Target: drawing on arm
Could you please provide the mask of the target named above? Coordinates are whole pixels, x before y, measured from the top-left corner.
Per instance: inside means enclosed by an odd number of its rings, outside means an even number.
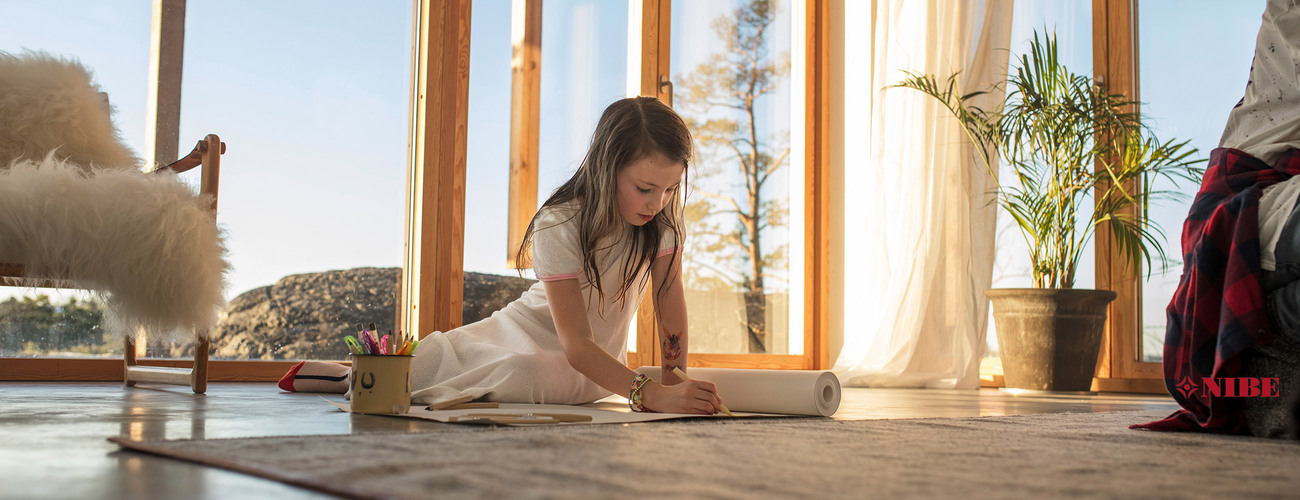
[[[666,328],[662,328],[663,334],[661,338],[664,359],[669,360],[676,360],[682,355],[681,342],[681,336],[684,331],[675,333],[669,332]]]

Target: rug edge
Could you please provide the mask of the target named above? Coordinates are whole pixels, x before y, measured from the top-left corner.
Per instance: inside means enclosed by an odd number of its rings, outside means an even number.
[[[312,481],[307,478],[294,474],[278,472],[272,469],[248,467],[237,463],[197,453],[191,453],[178,449],[155,445],[151,442],[133,440],[118,436],[106,438],[108,441],[116,444],[123,449],[182,461],[194,464],[226,470],[278,482],[300,488],[355,499],[367,499],[377,497],[374,493],[361,491],[353,488]]]

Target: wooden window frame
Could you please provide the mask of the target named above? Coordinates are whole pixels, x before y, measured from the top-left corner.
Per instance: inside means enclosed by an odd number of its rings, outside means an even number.
[[[689,366],[740,368],[787,369],[825,369],[829,368],[829,181],[829,145],[826,139],[829,126],[829,31],[828,0],[804,0],[805,96],[805,179],[803,187],[806,203],[804,214],[805,234],[803,269],[797,271],[805,273],[803,355],[690,353]],[[672,106],[670,78],[671,0],[640,0],[641,28],[640,95],[657,97]],[[652,300],[645,299],[638,310],[636,351],[627,353],[628,366],[658,365],[660,353]]]
[[[412,164],[408,174],[407,260],[404,264],[403,304],[417,304],[423,290],[428,303],[442,306],[422,309],[411,305],[398,311],[401,324],[409,331],[449,330],[461,324],[464,201],[470,0],[413,0],[413,32],[410,157]],[[185,0],[155,1],[152,33],[149,152],[156,158],[174,157],[177,146]],[[123,381],[124,365],[121,359],[34,358],[0,358],[0,381]],[[296,361],[213,360],[209,362],[208,381],[250,382],[278,380]],[[189,367],[192,361],[151,359],[151,365]],[[440,238],[439,230],[446,230],[454,237]],[[425,198],[437,201],[423,206]]]
[[[109,381],[122,382],[124,378],[124,364],[122,359],[38,358],[0,358],[0,381]],[[209,360],[207,380],[211,382],[261,382],[278,380],[298,361],[216,360]],[[150,358],[149,366],[190,368],[193,362],[189,360]],[[189,392],[189,388],[176,386],[177,391]]]
[[[150,70],[146,124],[146,160],[149,164],[170,162],[179,157],[179,133],[183,55],[185,32],[186,0],[155,0],[152,7],[151,24]],[[0,381],[124,381],[125,365],[121,357],[88,359],[78,358],[0,358]],[[254,381],[277,380],[296,362],[288,361],[225,361],[211,360],[208,365],[207,381]],[[187,368],[193,365],[193,360],[169,359],[149,359],[150,366],[180,367]],[[138,343],[135,353],[123,353],[124,357],[134,354],[140,357],[145,355],[145,343]]]
[[[515,259],[527,228],[538,207],[540,115],[542,0],[513,0],[512,13],[512,78],[509,165],[509,188],[506,268],[517,268]]]
[[[1162,363],[1139,361],[1142,326],[1142,269],[1128,266],[1108,231],[1098,231],[1095,236],[1096,266],[1096,288],[1114,290],[1118,297],[1110,304],[1106,327],[1093,386],[1094,390],[1120,392],[1166,393]],[[1094,74],[1097,81],[1105,84],[1109,92],[1122,93],[1134,101],[1139,101],[1138,15],[1136,0],[1093,0],[1093,46]]]
[[[829,204],[828,133],[829,81],[827,74],[829,51],[827,0],[807,0],[805,17],[806,35],[805,155],[807,208],[805,212],[805,310],[804,355],[719,354],[697,353],[691,355],[691,366],[797,369],[829,369]],[[1165,393],[1161,363],[1138,361],[1141,326],[1141,269],[1128,268],[1107,232],[1096,234],[1096,287],[1115,290],[1119,296],[1111,306],[1093,388],[1104,391]],[[1137,4],[1134,0],[1093,0],[1094,73],[1108,88],[1138,98]],[[661,82],[669,73],[671,0],[643,0],[631,3],[641,11],[640,93],[672,101]],[[636,351],[628,353],[629,366],[652,365],[658,362],[658,343],[652,335],[638,335]],[[638,312],[638,332],[656,332],[652,302],[647,300]],[[528,176],[516,177],[513,165],[528,161],[512,154],[512,203],[520,187],[536,194],[536,172],[532,173],[531,186],[516,186],[517,179],[528,182]],[[511,223],[510,234],[521,234],[526,218]],[[514,95],[539,100],[536,94],[521,93],[518,76]],[[540,46],[540,21],[528,21],[529,28],[536,24],[536,43]],[[512,105],[512,116],[525,116],[519,108],[524,103]],[[536,135],[536,122],[522,125]],[[524,80],[527,87],[538,88],[537,80]],[[540,17],[540,5],[532,15]],[[518,0],[539,4],[540,0]],[[512,134],[512,152],[516,148]]]
[[[805,242],[804,339],[804,355],[792,355],[691,353],[690,366],[792,369],[824,369],[829,367],[829,194],[828,143],[825,138],[829,125],[829,84],[827,66],[829,58],[828,17],[828,0],[806,0],[805,45],[807,67],[805,74],[805,199]],[[540,92],[541,0],[515,0],[514,12],[524,17],[514,29],[511,125],[509,234],[507,256],[513,268],[513,258],[529,221],[537,208],[537,144],[539,132],[538,115]],[[639,95],[657,97],[672,106],[670,76],[671,0],[640,0],[630,2],[631,14],[639,18]],[[659,361],[659,348],[652,300],[646,299],[639,306],[636,322],[637,336],[635,349],[626,353],[629,366],[657,365]]]
[[[471,1],[467,0],[414,0],[410,152],[411,165],[408,174],[406,245],[399,324],[408,331],[424,332],[460,327],[462,309],[467,109]],[[829,37],[828,0],[805,0],[806,71],[805,76],[805,224],[804,355],[720,354],[692,353],[691,366],[791,369],[825,369],[829,367],[829,145],[826,139],[829,125]],[[536,143],[540,80],[540,0],[518,0],[526,13],[522,48],[516,47],[516,70],[513,82],[511,164],[511,207],[508,238],[514,247],[536,206]],[[122,380],[123,365],[120,359],[0,358],[0,380],[44,380],[107,381]],[[639,4],[642,15],[641,87],[643,95],[667,96],[656,76],[668,74],[671,0],[644,0]],[[209,381],[275,381],[296,362],[212,360],[209,367]],[[653,336],[639,335],[637,351],[628,353],[630,366],[658,363],[658,346]],[[655,332],[652,306],[647,299],[638,316],[639,332]],[[161,43],[183,43],[183,30],[163,30]],[[188,366],[185,360],[158,360],[159,366]],[[531,209],[524,191],[534,193]]]
[[[471,0],[416,0],[410,151],[407,203],[406,244],[399,323],[406,332],[416,332],[423,337],[434,331],[447,331],[460,326],[462,321],[464,236]]]

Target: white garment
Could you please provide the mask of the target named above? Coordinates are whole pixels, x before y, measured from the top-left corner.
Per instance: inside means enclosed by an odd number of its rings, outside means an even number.
[[[1261,260],[1261,268],[1268,271],[1274,271],[1276,267],[1275,251],[1285,224],[1289,218],[1295,205],[1300,196],[1300,176],[1294,176],[1286,181],[1270,185],[1263,190],[1258,209],[1260,230]]]
[[[1241,150],[1271,166],[1287,149],[1300,148],[1300,0],[1268,0],[1258,35],[1249,81],[1243,98],[1230,114],[1219,146]]]
[[[1243,99],[1230,113],[1219,147],[1239,149],[1271,166],[1275,163],[1282,153],[1291,148],[1300,148],[1300,0],[1269,0],[1262,18],[1248,85]],[[1275,250],[1283,228],[1300,194],[1300,178],[1293,177],[1288,181],[1271,185],[1263,190],[1259,208],[1261,268],[1272,272],[1276,267]]]
[[[1013,2],[994,0],[880,0],[869,2],[844,2],[844,108],[830,118],[843,126],[843,177],[831,181],[841,192],[842,207],[833,207],[832,218],[845,224],[833,229],[832,241],[842,246],[830,266],[844,271],[832,275],[832,297],[843,298],[832,303],[832,328],[843,331],[843,345],[834,361],[834,371],[847,386],[892,387],[979,388],[979,363],[985,344],[987,302],[983,294],[992,282],[996,206],[989,200],[994,180],[987,168],[976,160],[960,124],[934,99],[914,90],[890,87],[906,78],[905,70],[938,76],[941,80],[960,70],[961,93],[985,89],[1005,80]],[[978,97],[975,103],[988,110],[1002,98],[1001,92]]]
[[[548,304],[543,281],[578,279],[587,304],[587,315],[596,344],[621,361],[626,361],[628,330],[644,292],[648,268],[640,274],[622,302],[615,293],[623,279],[622,264],[631,248],[632,226],[628,223],[623,234],[609,236],[602,240],[596,253],[605,297],[603,302],[584,274],[579,242],[576,202],[539,210],[533,237],[533,264],[539,281],[518,299],[483,320],[446,332],[434,332],[424,338],[415,352],[411,375],[412,401],[428,403],[465,395],[493,401],[525,403],[582,404],[608,396],[610,392],[598,386],[572,367],[566,359]],[[660,240],[656,258],[671,254],[678,247],[670,230]]]

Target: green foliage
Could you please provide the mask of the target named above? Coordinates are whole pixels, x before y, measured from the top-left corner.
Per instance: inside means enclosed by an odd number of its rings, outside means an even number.
[[[106,349],[101,324],[103,311],[99,303],[94,301],[82,301],[72,298],[62,305],[53,304],[47,295],[42,294],[34,296],[12,297],[0,302],[0,355],[37,355],[52,351],[63,351],[85,353],[102,353]]]
[[[935,98],[960,121],[980,160],[997,180],[997,203],[1014,219],[1029,248],[1034,287],[1073,288],[1078,263],[1087,242],[1104,224],[1129,266],[1151,268],[1152,252],[1162,264],[1168,260],[1161,245],[1164,232],[1147,218],[1151,200],[1178,196],[1175,192],[1143,189],[1158,179],[1199,183],[1203,170],[1192,157],[1197,151],[1188,142],[1162,141],[1141,120],[1137,103],[1120,94],[1111,94],[1085,76],[1072,73],[1059,62],[1057,45],[1054,35],[1041,40],[1036,31],[1030,53],[1023,55],[1007,81],[1005,98],[997,109],[985,110],[971,103],[990,90],[960,94],[956,73],[940,84],[934,76],[908,73],[909,78],[894,86],[915,89]],[[1010,165],[1016,176],[1011,183],[998,178],[998,158]],[[1089,218],[1079,220],[1089,198],[1097,200]]]

